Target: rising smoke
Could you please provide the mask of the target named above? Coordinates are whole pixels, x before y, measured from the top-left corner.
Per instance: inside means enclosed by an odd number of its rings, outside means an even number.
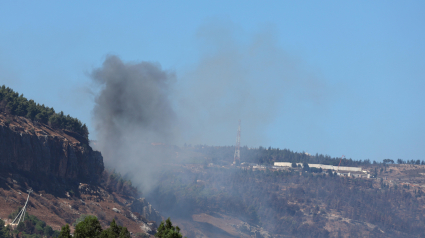
[[[95,147],[103,153],[106,164],[122,173],[136,176],[135,181],[141,186],[148,189],[152,183],[153,176],[164,157],[152,150],[151,143],[166,143],[171,145],[174,141],[176,116],[171,106],[169,98],[170,86],[174,80],[174,75],[161,69],[160,65],[148,62],[134,63],[124,63],[116,56],[108,56],[101,67],[91,72],[91,78],[101,88],[99,93],[95,98],[95,106],[93,110],[93,117],[98,140]]]
[[[131,174],[132,180],[148,191],[155,183],[153,175],[162,169],[160,165],[171,157],[167,154],[158,154],[158,151],[152,151],[150,144],[155,142],[180,145],[184,143],[216,145],[234,145],[238,119],[242,119],[242,144],[254,146],[267,144],[266,136],[263,132],[269,124],[275,120],[277,112],[285,109],[285,97],[299,93],[309,100],[317,101],[320,84],[318,80],[304,73],[297,61],[278,47],[275,34],[268,28],[243,43],[238,40],[241,36],[240,32],[233,27],[210,24],[200,28],[197,36],[201,44],[201,60],[177,77],[173,73],[163,70],[159,64],[147,62],[133,63],[126,63],[116,56],[108,56],[101,67],[91,72],[91,78],[101,88],[96,96],[93,116],[98,142],[96,147],[102,152],[107,166],[115,168],[123,174]]]

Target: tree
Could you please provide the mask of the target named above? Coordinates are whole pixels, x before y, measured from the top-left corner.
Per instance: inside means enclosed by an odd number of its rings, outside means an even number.
[[[126,227],[123,227],[116,224],[115,219],[112,219],[114,220],[110,223],[110,227],[105,230],[102,231],[100,235],[100,238],[129,238],[131,237],[129,232]]]
[[[0,228],[4,228],[5,223],[4,222],[4,221],[0,219]],[[0,229],[0,237],[4,237],[3,233],[5,232],[3,230],[5,229]]]
[[[155,233],[155,237],[162,238],[182,238],[182,236],[180,233],[180,229],[177,225],[176,227],[172,226],[172,223],[169,217],[165,222],[165,224],[163,220],[160,225],[160,227],[159,225],[156,235]]]
[[[53,227],[47,226],[44,228],[44,234],[46,237],[50,237],[53,233],[54,232],[52,228]]]
[[[293,161],[291,165],[293,168],[297,167],[297,164],[294,162]]]
[[[11,228],[10,225],[5,226],[3,225],[1,230],[0,231],[0,237],[5,238],[9,238],[11,237],[10,232]]]
[[[92,216],[87,216],[84,220],[76,225],[74,237],[77,238],[97,237],[101,234],[102,230],[100,223],[97,218],[98,217]]]
[[[308,163],[304,162],[303,165],[303,170],[309,172],[310,171],[310,167],[309,167]]]
[[[13,115],[21,116],[44,123],[48,123],[52,126],[57,128],[70,130],[80,134],[85,138],[88,139],[88,133],[87,126],[82,124],[78,119],[70,116],[69,115],[65,116],[63,112],[55,113],[55,109],[47,107],[43,105],[36,104],[33,100],[29,100],[22,95],[20,95],[9,88],[7,88],[3,85],[0,89],[0,101],[3,102],[0,109],[2,109]]]
[[[383,160],[384,164],[390,164],[388,163],[394,164],[394,160],[390,159],[385,159]]]
[[[68,224],[66,224],[66,225],[62,227],[59,237],[60,238],[72,238],[71,234],[70,233],[70,228]]]
[[[132,237],[130,235],[130,233],[126,227],[122,227],[121,230],[121,231],[118,237],[121,238],[128,238]]]
[[[22,231],[24,231],[25,227],[25,226],[24,222],[19,222],[19,223],[16,229],[21,232]]]

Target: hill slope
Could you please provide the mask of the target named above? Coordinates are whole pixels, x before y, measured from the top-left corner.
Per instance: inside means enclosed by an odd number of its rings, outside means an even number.
[[[139,197],[137,189],[133,188],[129,182],[114,174],[104,170],[103,159],[100,152],[95,151],[90,147],[86,138],[75,132],[55,127],[20,116],[2,112],[0,118],[0,218],[7,218],[11,213],[24,205],[27,195],[26,190],[31,188],[35,191],[30,197],[27,212],[45,221],[56,230],[67,223],[72,224],[79,217],[84,214],[96,215],[105,228],[113,218],[119,223],[127,227],[131,233],[154,233],[157,224],[162,218],[145,199]]]
[[[232,156],[223,158],[216,155],[225,154],[228,148],[221,152],[219,147],[211,148],[197,148],[199,164],[177,163],[171,166],[174,170],[160,175],[161,184],[148,196],[155,207],[165,215],[170,215],[189,237],[352,237],[421,237],[425,232],[425,198],[423,191],[425,187],[425,165],[417,164],[363,164],[363,170],[367,170],[371,174],[376,174],[376,178],[355,178],[351,176],[338,176],[327,172],[319,173],[306,172],[301,168],[275,169],[271,167],[242,167],[231,166]],[[220,164],[209,163],[213,160]],[[211,150],[215,151],[211,158]],[[258,150],[253,154],[261,154]],[[179,155],[186,154],[183,150]],[[202,150],[207,151],[202,156]]]

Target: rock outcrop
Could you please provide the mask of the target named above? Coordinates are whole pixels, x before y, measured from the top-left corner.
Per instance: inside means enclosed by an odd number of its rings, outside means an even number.
[[[162,219],[159,213],[154,209],[153,209],[152,205],[147,202],[145,198],[140,198],[136,200],[130,205],[132,211],[135,212],[137,212],[143,216],[148,220],[150,221],[154,221],[159,224],[162,220]]]
[[[69,131],[51,128],[47,125],[31,121],[23,117],[14,116],[10,116],[6,114],[0,114],[0,165],[3,169],[28,172],[37,175],[52,176],[57,178],[70,179],[77,179],[81,181],[93,182],[97,181],[104,169],[103,160],[100,152],[95,151],[88,145],[88,141],[77,134]]]

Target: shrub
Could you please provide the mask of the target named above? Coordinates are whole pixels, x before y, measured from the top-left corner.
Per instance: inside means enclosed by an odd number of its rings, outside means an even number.
[[[99,236],[102,231],[102,228],[99,221],[98,221],[97,217],[93,216],[86,216],[83,221],[80,222],[76,225],[75,230],[74,237],[77,238],[97,237]]]

